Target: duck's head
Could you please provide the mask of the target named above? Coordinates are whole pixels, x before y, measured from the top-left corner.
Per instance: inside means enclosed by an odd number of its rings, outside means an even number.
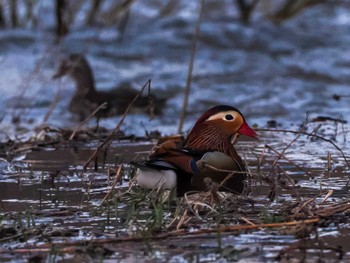
[[[188,136],[185,143],[185,147],[200,150],[213,150],[225,152],[228,152],[229,150],[236,141],[240,134],[250,137],[256,138],[258,137],[256,133],[247,123],[244,117],[240,111],[234,107],[226,105],[218,105],[206,111],[196,122]]]
[[[51,78],[56,79],[67,75],[73,78],[79,78],[82,76],[91,74],[91,70],[90,66],[84,56],[80,54],[70,54],[69,56],[61,60],[61,61],[57,69],[55,74]]]

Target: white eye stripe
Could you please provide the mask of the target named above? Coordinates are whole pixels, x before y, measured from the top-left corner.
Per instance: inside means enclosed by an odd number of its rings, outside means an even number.
[[[227,111],[225,112],[221,112],[213,115],[209,117],[206,121],[216,120],[221,119],[225,121],[229,121],[229,122],[233,121],[239,116],[237,112],[233,111]]]

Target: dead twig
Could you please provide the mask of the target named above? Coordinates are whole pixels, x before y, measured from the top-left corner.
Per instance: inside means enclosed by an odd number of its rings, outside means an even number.
[[[183,238],[201,235],[207,235],[213,233],[240,231],[263,228],[274,228],[294,226],[302,224],[314,224],[319,222],[320,218],[313,218],[311,219],[278,223],[240,225],[222,226],[215,228],[206,229],[202,229],[190,232],[183,229],[162,233],[158,235],[152,236],[148,236],[146,240],[160,240],[169,238],[174,237],[174,238],[179,237]],[[11,253],[22,253],[45,252],[51,251],[52,247],[55,246],[61,252],[74,252],[79,249],[79,246],[86,246],[87,242],[88,242],[92,245],[98,245],[115,243],[134,242],[144,242],[146,237],[138,236],[139,237],[131,236],[127,237],[121,237],[101,239],[93,240],[89,241],[80,241],[61,243],[47,243],[40,246],[31,247],[16,249],[11,249]],[[9,252],[9,249],[4,248],[0,248],[0,253]]]
[[[320,194],[315,196],[311,198],[310,198],[302,203],[298,206],[293,209],[292,210],[293,217],[306,207],[311,203],[315,201],[316,199],[317,198],[327,193],[322,193]]]
[[[75,137],[76,133],[80,130],[82,126],[88,122],[91,118],[95,116],[96,113],[107,106],[107,102],[102,103],[100,106],[99,106],[87,117],[81,122],[79,124],[74,130],[69,138],[69,142],[70,141]]]
[[[307,117],[301,128],[299,132],[295,134],[297,134],[297,135],[293,140],[288,143],[286,147],[282,150],[282,152],[278,154],[278,156],[274,161],[271,166],[271,170],[269,174],[271,175],[274,168],[278,161],[279,160],[284,156],[284,154],[289,147],[295,142],[299,139],[302,134],[302,133],[305,129],[305,128],[307,121]]]
[[[284,154],[279,152],[273,148],[273,147],[269,145],[265,145],[265,149],[266,148],[272,151],[278,155],[278,156],[283,158],[284,159],[289,163],[293,165],[298,169],[302,171],[306,174],[310,176],[311,176],[313,175],[302,167],[298,165],[293,161],[286,157]]]
[[[200,27],[202,20],[205,0],[201,0],[200,4],[199,17],[198,17],[192,42],[191,51],[191,55],[189,64],[189,68],[186,83],[185,93],[184,96],[182,110],[178,129],[178,133],[182,133],[184,122],[186,116],[190,91],[191,84],[194,64],[197,42],[199,35],[200,31]]]
[[[101,152],[101,150],[104,157],[108,148],[110,144],[115,133],[119,131],[121,126],[123,122],[130,110],[132,106],[135,102],[141,95],[147,86],[149,91],[150,90],[151,84],[151,80],[148,80],[141,89],[140,91],[134,98],[128,106],[120,120],[116,127],[114,129],[106,139],[101,144],[94,152],[86,162],[83,167],[84,171],[88,167],[93,160],[95,160],[95,171],[97,170],[98,166],[98,156]]]
[[[349,212],[350,210],[350,205],[349,201],[345,201],[338,204],[329,204],[326,206],[321,207],[314,211],[314,214],[321,217],[328,217],[337,213],[342,213]]]
[[[115,187],[118,182],[119,180],[120,182],[121,175],[122,165],[120,165],[117,170],[115,177],[115,178],[112,185],[110,189],[103,199],[100,205],[101,207],[110,195],[111,195],[112,191]]]
[[[255,226],[257,225],[250,220],[244,217],[240,217],[240,219],[250,225]]]
[[[300,218],[304,218],[308,216],[328,217],[338,213],[345,213],[350,212],[350,202],[346,201],[335,204],[331,201],[325,204],[326,200],[333,194],[333,190],[329,190],[313,197],[301,203],[293,209],[291,211],[293,219]],[[316,199],[323,195],[327,195],[321,200],[321,202],[316,204]]]
[[[305,120],[299,132],[298,132],[296,137],[288,143],[282,151],[281,153],[277,152],[277,156],[278,155],[274,161],[271,166],[270,173],[269,171],[268,177],[275,178],[275,179],[272,185],[271,184],[272,187],[269,194],[269,198],[271,201],[275,199],[276,195],[277,183],[279,180],[279,178],[276,178],[271,175],[274,173],[276,174],[277,169],[275,168],[280,166],[276,166],[278,161],[284,156],[284,154],[289,147],[300,138],[301,134],[305,129],[308,119],[308,115],[307,115]]]
[[[62,85],[59,85],[59,86],[55,95],[54,99],[50,105],[49,109],[45,115],[43,119],[43,120],[42,124],[46,123],[51,115],[53,111],[57,105],[60,99],[60,93]]]
[[[350,162],[345,155],[341,148],[331,140],[325,138],[321,136],[316,134],[312,134],[304,131],[297,131],[281,129],[265,129],[261,128],[263,129],[255,129],[256,131],[261,132],[281,132],[297,134],[304,135],[317,138],[318,139],[322,140],[329,143],[333,145],[334,149],[335,148],[339,151],[348,167],[350,168]],[[350,177],[349,179],[346,186],[348,187],[350,182]]]

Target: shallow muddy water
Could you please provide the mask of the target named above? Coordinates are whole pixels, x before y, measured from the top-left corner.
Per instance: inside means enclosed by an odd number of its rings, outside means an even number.
[[[113,262],[117,260],[131,262],[261,262],[288,261],[327,262],[350,261],[349,232],[350,195],[348,185],[350,170],[345,158],[349,156],[349,125],[333,120],[312,121],[318,116],[348,121],[349,107],[350,14],[348,1],[316,5],[279,24],[272,23],[266,16],[263,5],[254,13],[250,25],[241,25],[231,0],[206,4],[197,45],[189,106],[184,131],[188,130],[203,111],[216,104],[231,104],[243,112],[249,124],[256,124],[261,130],[268,126],[271,131],[259,130],[260,142],[242,141],[237,148],[250,167],[251,177],[248,181],[250,193],[241,197],[223,196],[218,204],[211,203],[205,195],[194,201],[196,206],[188,200],[177,200],[168,204],[160,202],[159,197],[130,186],[129,166],[124,165],[121,179],[116,180],[117,165],[145,157],[154,143],[150,132],[159,131],[164,135],[176,133],[188,69],[191,42],[198,13],[198,2],[180,1],[173,14],[161,15],[156,1],[134,1],[123,37],[116,27],[84,26],[80,13],[67,36],[58,44],[54,44],[52,6],[42,3],[40,11],[44,20],[38,29],[9,29],[0,31],[1,108],[0,125],[0,166],[0,262],[26,262],[29,258],[37,262]],[[69,141],[60,136],[67,130],[73,130],[80,122],[67,109],[75,84],[68,78],[58,81],[51,80],[60,59],[72,52],[84,52],[94,69],[97,89],[107,90],[127,81],[139,90],[148,79],[152,79],[152,93],[169,97],[162,115],[151,121],[147,115],[128,114],[121,128],[128,138],[114,141],[109,148],[105,165],[99,162],[98,172],[91,167],[85,172],[83,166],[105,137],[86,136],[80,140]],[[109,131],[117,125],[121,116],[101,120],[100,125]],[[307,220],[292,226],[280,225],[273,227],[263,224],[278,223]],[[297,132],[307,116],[308,120],[303,136]],[[222,226],[245,226],[240,229],[224,230]],[[18,148],[8,145],[9,138],[18,143]],[[82,128],[96,126],[94,119]],[[275,129],[293,130],[297,133],[282,132]],[[334,94],[340,95],[339,101],[332,98]],[[45,126],[56,131],[47,132]]]
[[[288,144],[298,135],[278,132],[260,132],[260,142],[244,141],[239,142],[238,149],[249,165],[251,176],[249,197],[227,197],[213,207],[215,212],[206,211],[190,214],[188,223],[178,230],[171,226],[171,221],[184,215],[183,210],[176,216],[176,207],[182,207],[181,203],[162,206],[162,228],[157,227],[151,232],[146,231],[154,226],[154,211],[159,208],[152,203],[152,196],[134,186],[129,190],[130,173],[125,172],[123,178],[115,184],[115,170],[120,162],[125,163],[135,159],[144,158],[152,145],[153,141],[137,142],[127,140],[113,143],[109,149],[105,165],[94,172],[93,166],[84,172],[82,167],[99,142],[79,143],[65,143],[55,148],[42,147],[26,154],[24,158],[7,165],[3,163],[0,184],[2,190],[0,194],[3,233],[1,255],[3,261],[12,262],[36,256],[46,260],[97,260],[147,261],[193,262],[232,261],[267,262],[294,260],[298,261],[319,262],[321,256],[328,262],[337,262],[339,258],[345,261],[350,260],[349,246],[346,241],[350,230],[348,222],[350,207],[348,190],[349,170],[339,152],[329,142],[313,141],[306,136],[302,136],[288,147]],[[294,220],[320,219],[317,224],[308,223],[294,226],[279,226],[272,228],[266,225],[255,229],[244,229],[200,232],[221,227],[276,223]],[[307,207],[308,212],[302,211],[292,216],[291,210],[302,203]],[[284,183],[271,184],[263,180],[263,176]],[[275,200],[268,199],[275,185]],[[277,166],[272,165],[277,158],[284,151],[283,158],[277,161]],[[328,167],[328,152],[332,153],[330,169]],[[336,205],[340,205],[338,212],[330,211]],[[324,123],[325,131],[334,124]],[[202,197],[200,203],[207,202]],[[54,249],[50,244],[56,244]]]

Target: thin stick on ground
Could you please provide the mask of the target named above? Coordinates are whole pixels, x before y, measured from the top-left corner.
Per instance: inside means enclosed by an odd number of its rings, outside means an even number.
[[[222,226],[216,227],[218,228],[201,229],[193,231],[188,231],[183,229],[162,233],[158,235],[152,236],[147,237],[147,240],[160,240],[169,238],[173,237],[174,238],[179,237],[183,238],[187,237],[212,234],[212,233],[240,231],[263,228],[272,228],[294,226],[302,224],[314,224],[319,222],[321,220],[318,218],[313,218],[311,219],[278,223],[256,224]],[[59,243],[53,244],[51,243],[47,243],[40,246],[28,246],[27,248],[11,249],[12,254],[13,253],[46,252],[51,250],[53,246],[57,247],[62,252],[73,252],[80,249],[79,245],[80,246],[86,246],[87,241],[72,241],[74,242]],[[89,243],[92,245],[96,245],[116,243],[129,242],[144,242],[146,237],[140,236],[135,236],[131,235],[126,237],[121,237],[102,239],[91,240]],[[0,248],[0,253],[4,253],[10,250],[6,248]]]
[[[79,124],[74,130],[69,138],[69,142],[70,141],[75,137],[76,133],[80,130],[82,126],[88,122],[91,118],[95,116],[95,114],[103,108],[107,106],[107,102],[102,103],[100,106],[99,106],[87,117],[81,122]]]
[[[200,27],[203,15],[203,9],[205,1],[206,0],[201,0],[200,5],[199,17],[198,17],[195,29],[194,37],[193,37],[191,49],[191,55],[189,64],[189,68],[186,83],[185,93],[184,95],[183,104],[180,119],[178,130],[178,133],[182,134],[184,122],[186,115],[187,110],[191,84],[192,80],[192,76],[194,64],[197,42],[200,31]]]
[[[282,153],[281,153],[276,150],[271,146],[266,144],[265,147],[266,148],[270,150],[279,156],[280,156],[291,164],[295,166],[298,169],[302,171],[306,174],[310,176],[312,176],[312,174],[302,167],[298,165],[293,161],[288,158]]]
[[[281,132],[297,134],[304,135],[317,138],[327,142],[333,145],[341,154],[348,167],[350,168],[350,162],[347,158],[344,153],[337,144],[335,144],[332,140],[328,139],[325,138],[319,135],[311,133],[308,133],[304,131],[297,131],[281,129],[254,129],[259,132],[261,131],[274,132]],[[349,185],[349,181],[348,180],[347,186]]]
[[[122,165],[121,164],[118,168],[117,172],[116,173],[115,178],[112,185],[110,189],[103,199],[100,205],[101,207],[103,204],[108,198],[111,194],[113,190],[118,182],[120,180],[121,176]]]
[[[115,133],[119,131],[121,126],[130,110],[135,102],[141,95],[147,86],[150,91],[151,84],[151,80],[148,80],[141,89],[140,91],[134,98],[130,103],[126,109],[118,124],[105,140],[105,141],[100,144],[100,145],[94,152],[86,162],[83,167],[84,171],[88,167],[93,160],[95,160],[95,170],[97,170],[98,164],[97,166],[98,159],[98,155],[103,149],[105,154],[110,144]]]
[[[297,214],[305,207],[316,200],[316,198],[317,198],[327,193],[323,192],[324,193],[321,193],[317,195],[310,198],[302,203],[301,202],[299,206],[298,206],[293,209],[292,209],[291,213],[293,213],[293,217]]]
[[[289,142],[285,148],[279,153],[277,157],[274,161],[271,166],[270,175],[273,173],[273,170],[276,165],[279,159],[280,160],[284,155],[284,154],[289,147],[300,138],[300,137],[305,130],[305,129],[307,122],[308,117],[307,116],[299,132],[295,134],[297,134],[297,135],[293,140]]]
[[[60,96],[61,86],[62,86],[60,81],[60,84],[55,95],[54,99],[50,105],[49,109],[45,115],[43,119],[43,124],[47,122],[53,111],[57,105],[60,100]]]

